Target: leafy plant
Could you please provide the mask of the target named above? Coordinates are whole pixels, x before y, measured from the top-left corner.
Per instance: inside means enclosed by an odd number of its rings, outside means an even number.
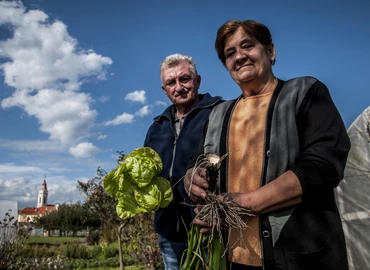
[[[70,244],[65,246],[65,257],[75,259],[75,258],[82,259],[86,259],[90,258],[89,253],[86,247],[81,245]]]
[[[23,245],[27,239],[29,231],[33,228],[25,226],[20,226],[11,214],[10,208],[1,222],[0,220],[0,269],[12,269],[17,263],[20,258],[23,249]]]
[[[108,173],[104,178],[104,188],[110,195],[115,197],[118,201],[116,209],[118,215],[123,219],[128,219],[133,217],[140,213],[154,211],[167,206],[172,200],[172,192],[170,184],[168,180],[157,175],[162,169],[162,161],[158,154],[152,149],[148,147],[141,147],[132,151],[132,153],[124,157],[124,161],[119,161],[119,165]]]
[[[106,174],[103,181],[106,192],[117,200],[116,212],[122,220],[127,220],[127,222],[119,226],[119,235],[118,239],[121,269],[123,269],[122,254],[122,239],[121,237],[123,228],[132,221],[138,221],[132,219],[140,213],[147,213],[155,211],[162,207],[166,207],[173,200],[172,190],[168,179],[156,176],[162,169],[162,161],[158,154],[152,149],[148,147],[142,147],[134,150],[128,155],[122,155],[118,163],[117,167]],[[151,255],[155,254],[156,249],[152,249],[152,245],[146,245],[147,252],[142,253]],[[154,260],[149,257],[149,265],[154,265]],[[136,247],[143,246],[142,241]],[[152,257],[156,258],[159,256],[155,255]],[[133,247],[135,250],[135,244],[134,242]]]
[[[216,154],[208,154],[199,156],[193,169],[192,179],[198,169],[202,167],[206,169],[209,186],[206,199],[199,212],[197,213],[196,218],[206,223],[211,230],[210,234],[204,234],[200,233],[200,225],[193,223],[188,234],[188,248],[184,253],[181,265],[181,270],[226,270],[226,257],[225,244],[222,237],[222,228],[234,228],[241,231],[247,227],[241,216],[253,216],[253,213],[248,209],[243,208],[225,197],[221,200],[218,199],[217,195],[218,170],[220,169],[222,161],[227,155],[221,157]],[[191,191],[191,183],[189,189],[189,196]]]

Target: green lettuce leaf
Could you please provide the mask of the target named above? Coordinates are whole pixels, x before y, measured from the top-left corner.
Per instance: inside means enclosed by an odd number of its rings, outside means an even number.
[[[132,156],[125,159],[125,162],[127,170],[126,172],[132,182],[136,184],[139,187],[143,187],[149,184],[153,178],[154,177],[155,177],[158,172],[157,171],[157,166],[154,161],[153,159],[146,157]]]
[[[142,212],[147,212],[156,211],[161,207],[167,207],[173,198],[171,186],[168,180],[157,175],[162,169],[162,162],[158,154],[152,149],[148,147],[142,147],[134,150],[128,155],[126,155],[124,161],[120,161],[118,166],[106,175],[104,179],[104,186],[107,192],[118,199],[118,203],[116,209],[117,214],[123,219],[131,218]]]
[[[135,189],[134,192],[135,199],[139,206],[145,209],[149,212],[151,211],[155,211],[159,209],[161,200],[162,200],[162,194],[161,192],[156,185],[151,184],[144,187]]]
[[[116,194],[119,190],[119,184],[116,178],[115,177],[115,171],[113,170],[106,175],[105,176],[103,182],[104,188],[108,194],[112,195],[110,196],[115,196]]]
[[[128,178],[127,175],[125,178],[125,174],[121,174],[118,180],[118,187],[120,192],[126,192],[132,185],[132,184]]]
[[[154,166],[153,168],[158,174],[162,169],[162,161],[160,157],[156,151],[149,147],[143,147],[135,149],[126,157],[144,157],[152,159],[152,165]]]
[[[139,214],[140,213],[146,212],[148,211],[144,208],[140,207],[136,201],[133,192],[133,190],[128,190],[128,192],[124,193],[119,192],[117,195],[119,195],[118,203],[116,207],[116,211],[119,217],[123,219],[126,219],[131,218]]]
[[[125,156],[125,161],[126,167],[125,171],[129,176],[131,181],[135,183],[140,187],[148,185],[154,176],[155,177],[162,169],[162,162],[160,157],[152,148],[148,147],[142,147],[136,149],[132,151],[129,155]]]
[[[160,208],[164,208],[168,206],[173,199],[173,195],[170,182],[166,179],[162,177],[157,177],[153,179],[152,183],[158,187],[162,194],[162,199],[160,203]]]

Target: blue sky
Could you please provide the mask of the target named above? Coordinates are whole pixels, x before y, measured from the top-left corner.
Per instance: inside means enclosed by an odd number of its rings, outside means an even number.
[[[240,91],[218,59],[213,45],[217,29],[229,19],[254,19],[267,25],[271,31],[276,50],[277,61],[273,69],[276,76],[282,80],[305,75],[314,76],[327,85],[347,128],[360,113],[370,105],[369,79],[370,75],[370,4],[370,0],[338,1],[331,0],[295,1],[265,1],[231,0],[227,1],[109,0],[40,0],[8,1],[0,0],[0,200],[18,200],[20,208],[36,205],[38,193],[45,175],[48,184],[50,204],[83,201],[84,197],[76,189],[78,179],[84,181],[93,177],[98,166],[110,170],[116,166],[117,151],[131,152],[135,148],[142,146],[145,134],[154,117],[162,112],[169,103],[162,91],[159,75],[159,63],[170,53],[183,53],[192,56],[202,77],[200,91],[222,96],[227,100],[240,96]]]

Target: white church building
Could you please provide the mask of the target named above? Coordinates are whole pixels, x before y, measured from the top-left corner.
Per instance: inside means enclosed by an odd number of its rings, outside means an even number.
[[[18,211],[18,222],[21,223],[25,223],[32,222],[36,219],[35,218],[43,215],[53,210],[57,210],[58,206],[59,205],[50,205],[46,202],[48,202],[48,192],[46,180],[45,178],[38,193],[37,203],[37,207],[31,206],[33,207],[26,207],[23,209]]]

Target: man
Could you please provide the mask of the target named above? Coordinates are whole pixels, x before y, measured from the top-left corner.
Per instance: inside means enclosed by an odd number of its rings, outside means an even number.
[[[217,104],[221,102],[221,97],[213,97],[208,94],[198,94],[198,90],[201,82],[201,77],[197,72],[195,63],[191,57],[181,54],[174,54],[166,57],[160,66],[160,72],[163,91],[172,103],[163,113],[155,118],[147,133],[144,146],[153,148],[161,157],[163,164],[163,170],[159,175],[169,180],[173,188],[173,192],[174,198],[170,205],[157,211],[155,217],[155,230],[159,235],[159,245],[163,258],[165,269],[179,269],[181,259],[183,252],[187,247],[187,231],[190,227],[193,215],[192,210],[189,206],[191,202],[184,190],[184,186],[182,181],[180,181],[185,174],[188,163],[195,153],[202,135],[203,127],[213,107]]]
[[[220,27],[217,34],[215,45],[219,58],[241,91],[241,95],[238,99],[220,104],[212,112],[198,155],[212,153],[228,157],[223,161],[220,171],[220,189],[226,196],[219,196],[219,200],[230,200],[254,213],[255,217],[243,217],[247,227],[241,234],[238,230],[231,228],[228,235],[228,251],[227,258],[233,270],[262,269],[266,270],[275,269],[307,270],[316,269],[348,269],[344,235],[334,196],[334,189],[342,179],[350,143],[344,124],[326,86],[313,77],[294,78],[286,81],[275,78],[272,67],[276,59],[276,53],[269,29],[264,25],[255,21],[229,21]],[[199,170],[194,174],[190,168],[185,176],[185,186],[187,190],[191,187],[190,196],[196,202],[202,202],[206,196],[205,190],[209,185],[206,181],[204,171]],[[202,222],[195,218],[194,222],[204,226]]]

